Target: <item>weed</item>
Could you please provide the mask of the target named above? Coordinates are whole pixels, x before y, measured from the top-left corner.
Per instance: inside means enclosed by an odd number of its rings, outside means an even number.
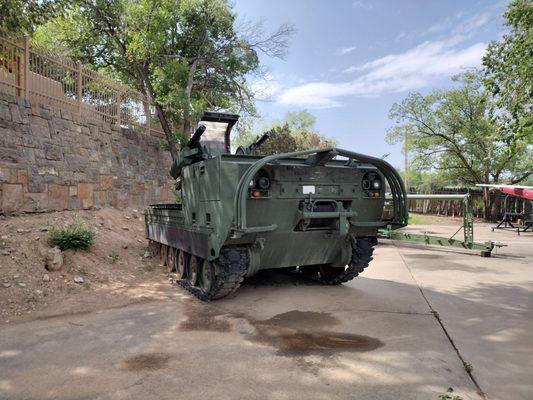
[[[64,260],[65,264],[68,268],[72,267],[72,256],[69,254],[65,254],[64,258],[63,256],[63,262]]]
[[[58,246],[61,250],[72,249],[88,249],[94,242],[95,232],[91,229],[86,227],[83,222],[78,220],[71,223],[65,227],[61,228],[51,228],[49,235],[49,241],[51,245]]]
[[[119,255],[116,251],[112,250],[108,255],[108,256],[113,264],[114,263],[119,260]]]
[[[450,387],[449,387],[446,392],[447,393],[439,395],[439,400],[465,400],[460,396],[454,395],[452,398],[451,394],[453,393],[454,389]]]
[[[472,372],[473,368],[471,364],[467,362],[463,362],[463,365],[466,372],[470,374]]]

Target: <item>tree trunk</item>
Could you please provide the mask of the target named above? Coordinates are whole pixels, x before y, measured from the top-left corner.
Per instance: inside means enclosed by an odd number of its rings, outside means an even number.
[[[170,123],[169,123],[162,106],[156,103],[155,104],[156,112],[167,141],[171,155],[173,160],[177,158],[178,150],[175,145],[175,140]],[[145,86],[149,93],[152,102],[155,98],[155,92],[153,86],[151,82],[148,74],[142,67],[138,67],[137,69]]]
[[[194,83],[194,75],[196,71],[199,59],[197,57],[193,62],[190,67],[187,85],[185,89],[186,104],[186,108],[184,112],[183,132],[186,137],[190,137],[191,133],[191,96]]]
[[[487,187],[483,187],[483,218],[488,221],[490,219],[491,209],[491,205],[489,188]]]

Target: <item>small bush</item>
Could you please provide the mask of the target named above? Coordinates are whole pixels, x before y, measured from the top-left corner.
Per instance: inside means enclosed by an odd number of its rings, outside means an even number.
[[[111,260],[112,263],[114,263],[118,260],[120,256],[119,255],[116,251],[112,250],[108,255],[108,256]]]
[[[95,232],[91,229],[86,227],[82,221],[75,221],[63,228],[51,228],[49,235],[49,241],[51,245],[58,246],[61,250],[72,249],[88,249],[94,242]]]
[[[471,373],[473,369],[472,365],[471,364],[467,362],[463,362],[464,367],[466,372],[469,373]]]

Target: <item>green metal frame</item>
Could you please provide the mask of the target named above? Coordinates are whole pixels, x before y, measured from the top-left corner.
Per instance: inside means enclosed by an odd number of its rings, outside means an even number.
[[[388,239],[418,243],[422,243],[429,245],[451,247],[481,251],[481,256],[487,257],[491,255],[492,250],[496,247],[502,247],[507,245],[497,242],[489,241],[481,243],[474,241],[474,228],[472,204],[470,194],[407,194],[407,200],[461,200],[463,209],[463,225],[449,238],[431,235],[424,233],[420,234],[397,231],[388,228],[378,230],[378,237]],[[464,240],[453,239],[454,237],[462,228],[464,235]]]
[[[288,153],[276,154],[262,158],[252,164],[242,176],[239,182],[234,200],[235,216],[233,230],[234,234],[241,234],[274,231],[277,227],[272,225],[257,227],[247,227],[247,215],[246,211],[248,187],[249,183],[260,169],[267,164],[274,163],[278,160],[282,159],[309,156],[305,161],[309,165],[322,165],[336,156],[342,156],[347,158],[349,163],[351,159],[356,162],[372,164],[383,174],[391,189],[394,212],[394,221],[384,221],[377,225],[383,227],[389,225],[393,230],[407,225],[408,220],[408,216],[406,192],[402,179],[396,170],[387,162],[382,159],[361,154],[342,149],[330,147],[332,148],[314,149]],[[316,218],[323,218],[323,215],[315,213]]]

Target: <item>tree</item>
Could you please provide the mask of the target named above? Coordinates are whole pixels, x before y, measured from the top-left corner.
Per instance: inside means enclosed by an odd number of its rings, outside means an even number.
[[[298,150],[298,145],[296,140],[292,134],[287,123],[283,125],[279,125],[272,128],[272,134],[270,138],[266,141],[262,143],[260,147],[256,151],[257,153],[263,155],[268,155],[277,153],[282,152],[293,152]]]
[[[437,91],[425,96],[418,93],[410,94],[405,100],[391,108],[390,117],[396,120],[396,125],[388,131],[388,141],[392,143],[403,141],[407,134],[407,146],[410,152],[414,154],[413,167],[420,170],[436,171],[446,180],[453,180],[469,185],[506,182],[512,184],[522,182],[530,176],[533,170],[533,149],[524,138],[508,142],[499,134],[497,125],[490,117],[489,111],[493,101],[490,95],[481,84],[481,77],[479,71],[472,71],[452,78],[460,86],[444,91]],[[484,190],[484,216],[489,219],[492,207],[488,191]]]
[[[506,20],[506,25],[510,27],[510,31],[504,35],[501,40],[490,43],[483,61],[486,73],[485,84],[495,97],[495,101],[492,108],[495,119],[499,122],[503,132],[510,141],[517,135],[528,138],[529,142],[533,143],[533,0],[514,0],[509,4],[504,16]]]
[[[254,94],[246,80],[254,74],[261,75],[262,71],[259,61],[258,52],[275,57],[283,57],[293,28],[284,25],[270,35],[265,35],[260,24],[246,24],[236,27],[236,15],[225,0],[142,0],[138,1],[120,0],[77,0],[63,21],[63,27],[66,17],[78,22],[70,30],[80,29],[67,35],[59,29],[54,30],[81,61],[92,64],[95,68],[109,70],[154,101],[157,115],[173,156],[177,154],[176,143],[182,142],[192,131],[194,123],[205,109],[221,109],[254,113]],[[57,28],[61,20],[47,26]]]
[[[13,32],[17,34],[24,33],[32,33],[38,25],[41,25],[58,14],[65,2],[57,0],[0,0],[0,28],[9,32]]]
[[[317,132],[314,126],[317,118],[306,110],[297,112],[288,112],[282,120],[276,120],[269,126],[263,126],[260,131],[255,130],[248,124],[240,130],[233,142],[238,146],[246,146],[250,144],[262,133],[269,130],[274,130],[274,135],[261,145],[258,151],[262,154],[268,154],[301,150],[316,148],[333,147],[337,144],[335,139],[326,137]]]

